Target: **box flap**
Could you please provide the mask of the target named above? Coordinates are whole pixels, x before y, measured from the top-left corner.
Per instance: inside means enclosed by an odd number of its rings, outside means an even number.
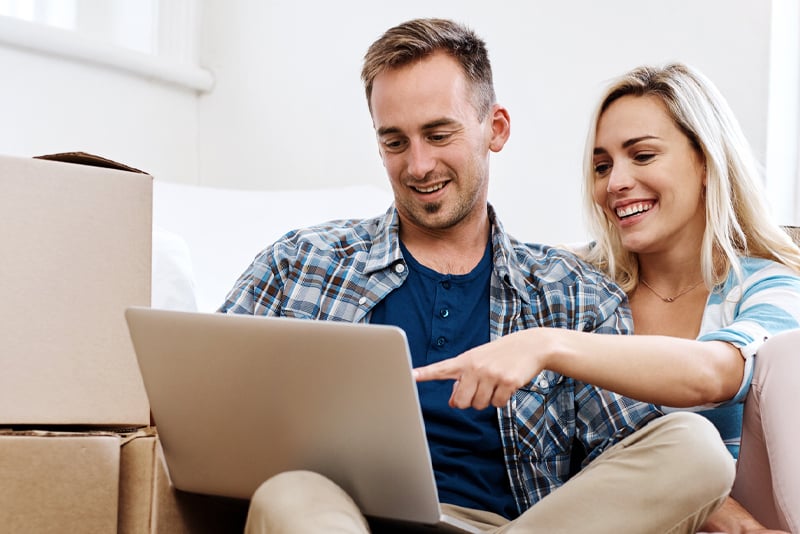
[[[92,166],[121,170],[138,173],[149,174],[140,170],[112,160],[100,156],[84,152],[78,151],[76,152],[68,152],[38,156],[34,159],[41,159]]]

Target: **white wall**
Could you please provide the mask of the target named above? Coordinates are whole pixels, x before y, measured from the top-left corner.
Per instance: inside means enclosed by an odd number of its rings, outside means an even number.
[[[82,151],[94,153],[149,172],[159,179],[196,184],[198,175],[197,140],[197,93],[193,89],[101,64],[67,57],[67,49],[82,51],[90,50],[63,30],[46,29],[27,31],[26,25],[0,16],[0,70],[3,74],[0,91],[0,153],[26,157],[59,152]],[[16,46],[13,42],[29,43],[51,49],[53,53],[44,53],[27,46]],[[98,47],[98,58],[112,59],[114,50]],[[146,56],[123,52],[119,57],[137,62]]]
[[[215,73],[215,90],[199,98],[199,183],[211,185],[276,189],[386,183],[359,78],[362,57],[370,43],[389,27],[410,18],[426,16],[448,17],[467,23],[486,39],[493,63],[498,99],[511,110],[513,136],[502,152],[494,157],[490,197],[509,231],[522,239],[549,242],[575,241],[584,238],[580,192],[580,165],[589,112],[606,79],[642,63],[678,60],[696,65],[715,81],[730,102],[762,161],[766,150],[770,2],[749,0],[675,0],[655,2],[628,0],[500,1],[490,5],[480,0],[411,0],[395,4],[362,0],[287,2],[204,0],[199,47],[200,63]]]
[[[716,81],[738,115],[760,159],[766,155],[767,109],[771,4],[784,0],[676,0],[653,2],[627,0],[497,1],[490,6],[479,0],[409,0],[399,5],[362,0],[323,1],[196,0],[199,14],[198,49],[199,63],[213,73],[215,85],[207,94],[148,76],[38,53],[5,44],[5,28],[0,24],[0,66],[4,75],[0,90],[0,153],[25,156],[68,150],[90,151],[147,170],[160,180],[249,189],[285,189],[386,184],[359,78],[362,57],[368,45],[389,27],[412,17],[443,16],[466,22],[486,39],[492,57],[499,100],[512,112],[512,137],[505,149],[494,157],[490,196],[510,232],[523,239],[547,242],[576,241],[584,238],[580,192],[580,161],[589,112],[605,80],[641,63],[680,60],[695,64]]]

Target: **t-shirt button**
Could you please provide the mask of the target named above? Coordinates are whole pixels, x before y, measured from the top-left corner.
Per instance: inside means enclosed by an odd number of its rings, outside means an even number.
[[[447,341],[445,337],[444,337],[441,336],[436,339],[436,345],[439,347],[441,347],[445,345]]]

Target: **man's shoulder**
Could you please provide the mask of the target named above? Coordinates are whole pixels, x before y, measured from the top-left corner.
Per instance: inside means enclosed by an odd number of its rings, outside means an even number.
[[[373,243],[383,230],[386,220],[382,215],[370,218],[360,219],[343,219],[333,220],[291,230],[278,239],[270,248],[275,251],[286,250],[298,251],[305,250],[325,251],[338,255],[348,255],[370,249]]]
[[[511,240],[517,260],[520,264],[525,277],[542,284],[563,283],[572,285],[576,283],[589,284],[596,284],[606,287],[610,285],[616,287],[610,279],[597,268],[581,259],[573,252],[565,248],[537,243],[525,243]]]

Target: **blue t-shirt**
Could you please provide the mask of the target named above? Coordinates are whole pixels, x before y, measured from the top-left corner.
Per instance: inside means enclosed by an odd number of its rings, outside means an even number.
[[[489,292],[492,267],[491,246],[490,242],[479,264],[470,273],[463,275],[443,275],[418,263],[401,243],[401,249],[409,271],[406,281],[373,309],[370,322],[400,326],[407,335],[414,368],[453,357],[471,348],[489,341]],[[505,466],[496,410],[490,407],[484,410],[450,408],[448,403],[452,390],[453,380],[419,382],[418,390],[440,501],[470,508],[494,512],[511,519],[518,515]]]

